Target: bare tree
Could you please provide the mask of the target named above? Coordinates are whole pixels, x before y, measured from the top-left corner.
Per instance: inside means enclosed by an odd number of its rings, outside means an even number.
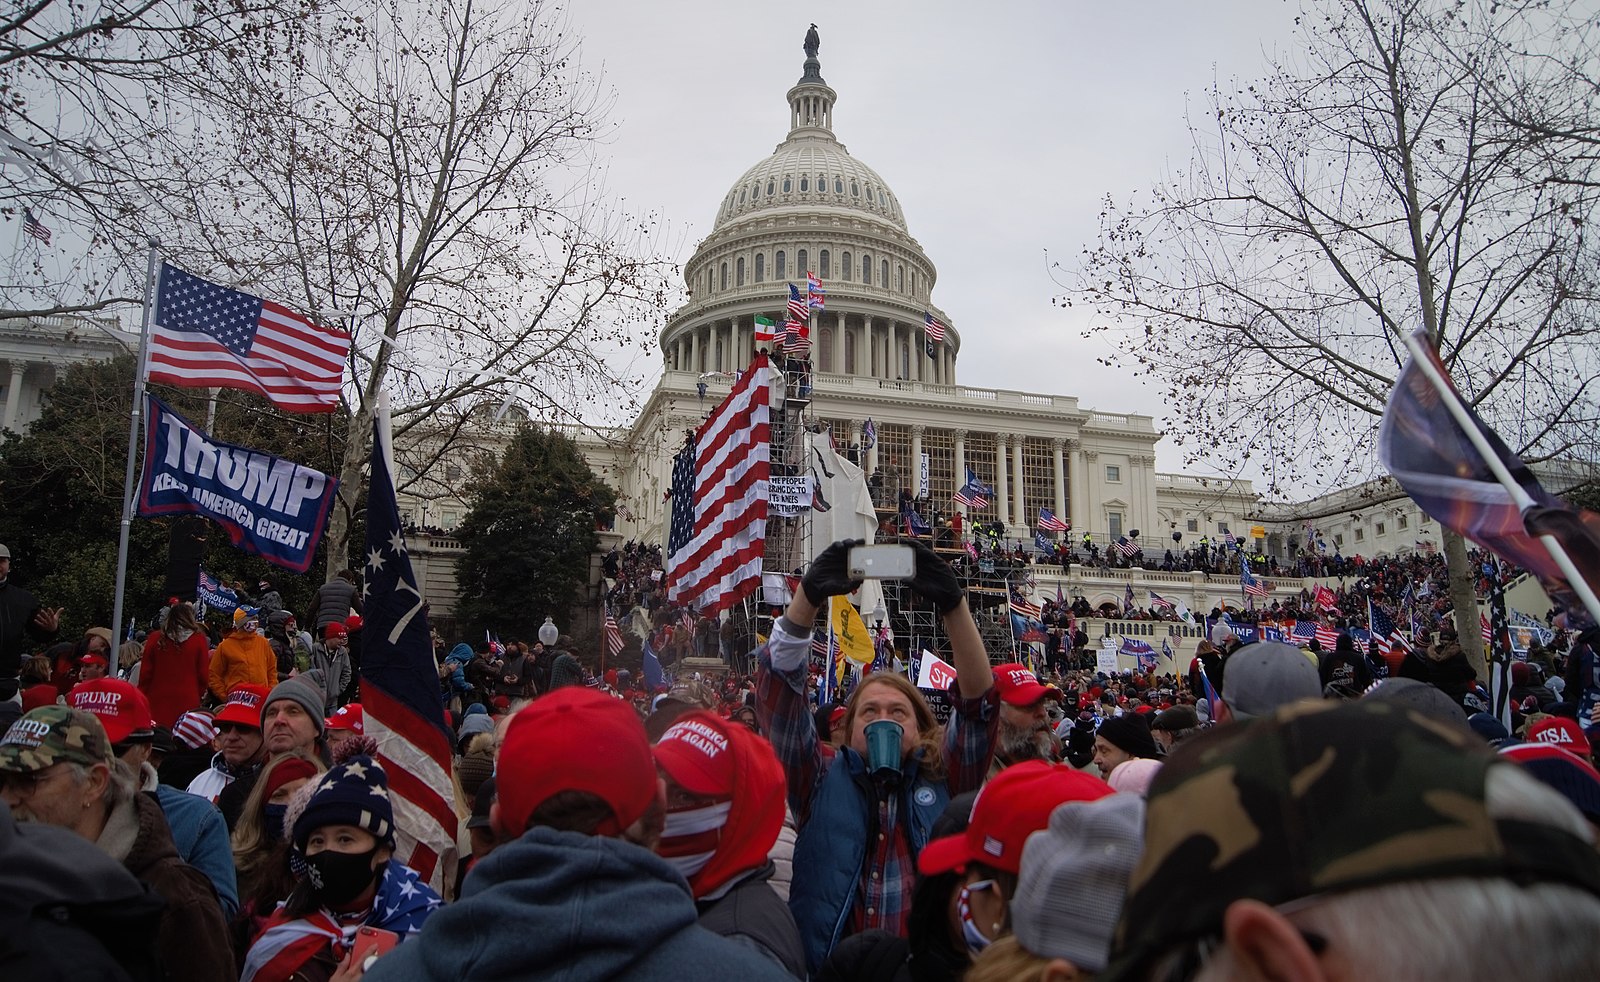
[[[1300,19],[1303,63],[1277,63],[1266,78],[1233,90],[1214,85],[1204,117],[1190,121],[1195,151],[1188,167],[1156,185],[1147,203],[1104,208],[1099,242],[1088,249],[1063,302],[1088,305],[1099,315],[1091,331],[1110,333],[1124,362],[1166,384],[1172,431],[1192,460],[1207,459],[1235,471],[1250,461],[1263,462],[1270,497],[1372,476],[1376,426],[1405,355],[1402,338],[1423,325],[1474,407],[1530,460],[1566,455],[1592,445],[1600,348],[1596,343],[1594,251],[1586,236],[1595,201],[1592,162],[1565,157],[1558,168],[1544,137],[1510,124],[1491,95],[1511,78],[1531,89],[1560,86],[1530,51],[1556,38],[1509,11],[1479,0],[1330,0],[1308,5]],[[1445,536],[1459,635],[1481,674],[1484,667],[1470,572],[1461,538]]]
[[[223,264],[227,278],[351,327],[355,335],[341,499],[328,528],[329,570],[341,568],[370,436],[370,407],[381,390],[391,394],[396,439],[428,455],[408,462],[413,473],[424,473],[473,429],[463,423],[474,406],[512,391],[539,418],[574,418],[593,405],[620,407],[630,396],[611,362],[643,342],[666,303],[668,263],[653,255],[656,223],[611,209],[591,158],[606,106],[603,90],[575,61],[576,41],[541,3],[491,10],[470,0],[439,0],[429,3],[391,3],[361,20],[312,18],[300,26],[277,67],[244,61],[211,98],[216,112],[159,148],[182,166],[165,185],[149,185],[177,227],[194,231],[179,253],[203,268]]]
[[[60,236],[53,249],[19,250],[0,266],[0,308],[23,315],[113,310],[138,304],[144,239],[162,226],[159,207],[146,192],[144,180],[163,166],[146,152],[155,135],[185,129],[192,105],[203,101],[222,65],[267,61],[318,0],[102,0],[22,0],[0,16],[0,208],[0,213],[17,222],[25,209]]]

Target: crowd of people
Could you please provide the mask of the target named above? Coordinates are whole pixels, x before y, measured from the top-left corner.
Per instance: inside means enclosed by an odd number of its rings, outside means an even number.
[[[417,779],[382,763],[359,697],[360,599],[354,576],[334,578],[297,628],[261,582],[215,640],[187,602],[169,603],[128,665],[104,628],[59,647],[60,615],[8,580],[9,554],[0,555],[0,676],[17,678],[0,696],[0,906],[11,920],[0,941],[7,977],[201,980],[678,979],[713,970],[738,979],[1407,978],[1591,978],[1600,948],[1600,712],[1582,694],[1600,691],[1596,631],[1565,635],[1513,670],[1509,714],[1498,714],[1452,632],[1436,621],[1393,663],[1343,634],[1330,651],[1271,641],[1247,644],[1220,618],[1185,671],[1102,673],[1083,661],[992,664],[957,570],[921,541],[908,589],[941,620],[953,682],[932,694],[895,671],[866,672],[827,702],[812,627],[830,598],[853,590],[843,542],[813,560],[741,675],[665,677],[658,685],[560,639],[437,646],[441,711],[452,731],[461,862],[431,883],[405,864],[408,813],[393,788]],[[689,631],[659,598],[659,551],[633,545],[607,560],[617,605],[656,610],[655,631]],[[1341,599],[1349,606],[1417,594],[1434,573],[1432,559],[1369,564]],[[1076,620],[1094,613],[1080,596],[1044,604],[1042,621],[1064,652],[1088,646]]]

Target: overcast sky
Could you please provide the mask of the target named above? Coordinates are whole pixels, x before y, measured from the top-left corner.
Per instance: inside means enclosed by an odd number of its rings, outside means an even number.
[[[602,151],[611,190],[632,208],[658,210],[672,225],[680,264],[710,230],[715,209],[736,178],[785,138],[789,117],[784,95],[801,74],[803,36],[810,21],[818,24],[822,74],[838,94],[834,131],[850,153],[880,173],[899,197],[911,231],[939,271],[933,298],[963,334],[958,379],[965,384],[1078,396],[1084,408],[1163,416],[1156,391],[1094,361],[1107,343],[1082,337],[1085,314],[1057,308],[1045,256],[1069,266],[1097,233],[1096,216],[1106,193],[1124,200],[1188,158],[1185,110],[1202,105],[1211,80],[1262,76],[1269,57],[1291,52],[1297,0],[1228,0],[1212,3],[1147,0],[1119,4],[1087,0],[1005,0],[985,7],[946,0],[789,4],[696,0],[578,0],[570,10],[588,68],[600,67],[615,96],[614,131]],[[1158,469],[1181,470],[1179,449],[1164,439],[1158,449]]]

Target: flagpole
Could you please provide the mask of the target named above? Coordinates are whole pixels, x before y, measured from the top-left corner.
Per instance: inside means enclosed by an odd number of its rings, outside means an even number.
[[[1505,463],[1492,448],[1467,409],[1457,398],[1452,388],[1434,364],[1418,337],[1414,334],[1407,337],[1405,343],[1417,366],[1441,396],[1441,401],[1519,508],[1523,513],[1538,504],[1522,486],[1515,481]],[[1591,617],[1600,623],[1600,597],[1585,579],[1555,536],[1543,534],[1537,536],[1581,600]]]
[[[159,241],[153,237],[147,240],[149,248],[140,340],[132,395],[122,511],[120,526],[112,624],[121,625],[124,606],[130,531],[135,495],[135,464],[142,416],[148,353],[147,349],[153,306],[158,257]]]

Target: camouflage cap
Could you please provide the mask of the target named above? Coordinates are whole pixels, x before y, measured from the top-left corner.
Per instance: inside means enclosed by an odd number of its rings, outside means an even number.
[[[1600,855],[1589,843],[1553,824],[1495,819],[1485,801],[1486,778],[1492,767],[1505,766],[1472,732],[1389,702],[1304,701],[1283,707],[1274,714],[1229,725],[1178,745],[1149,789],[1145,849],[1133,873],[1104,979],[1139,978],[1152,961],[1182,944],[1220,933],[1226,908],[1237,899],[1253,899],[1273,906],[1306,897],[1411,880],[1451,877],[1509,877],[1521,881],[1560,881],[1600,895]]]
[[[0,740],[0,771],[32,773],[64,761],[87,766],[114,761],[111,743],[99,719],[92,713],[62,705],[47,705],[32,710],[15,721]]]

